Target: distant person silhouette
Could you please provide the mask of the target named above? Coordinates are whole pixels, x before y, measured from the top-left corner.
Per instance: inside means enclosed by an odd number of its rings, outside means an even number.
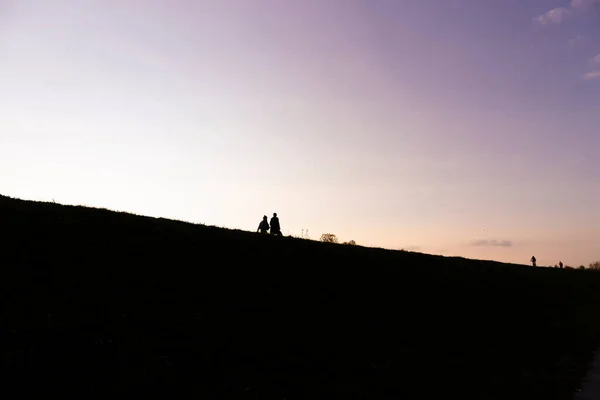
[[[273,213],[273,216],[270,221],[270,233],[273,235],[283,236],[282,235],[279,220],[277,216],[277,213]]]
[[[259,232],[263,234],[267,234],[269,230],[270,227],[268,221],[268,217],[265,215],[259,225],[257,232]]]
[[[535,257],[536,256],[532,256],[530,261],[532,262],[532,266],[535,267],[536,267],[536,261],[537,261]]]
[[[562,269],[563,268],[563,264],[562,261],[559,261],[559,265],[558,263],[559,267],[560,268]]]

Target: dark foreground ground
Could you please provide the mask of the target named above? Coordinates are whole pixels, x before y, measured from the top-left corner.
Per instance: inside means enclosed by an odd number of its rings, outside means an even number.
[[[0,374],[5,394],[10,386],[20,393],[78,393],[83,399],[93,395],[185,394],[198,398],[290,399],[570,399],[600,342],[600,274],[585,271],[555,270],[320,243],[288,238],[261,237],[253,234],[94,209],[21,201],[0,197],[0,227],[3,231],[0,277]]]

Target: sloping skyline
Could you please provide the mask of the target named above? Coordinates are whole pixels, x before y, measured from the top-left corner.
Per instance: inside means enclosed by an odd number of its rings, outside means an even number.
[[[535,254],[539,265],[585,265],[600,258],[600,134],[600,1],[479,0],[335,0],[325,1],[227,0],[91,0],[84,2],[73,0],[0,0],[0,193],[21,198],[81,204],[255,231],[263,215],[279,214],[284,234],[298,235],[305,229],[314,240],[325,232],[363,245],[522,263]]]

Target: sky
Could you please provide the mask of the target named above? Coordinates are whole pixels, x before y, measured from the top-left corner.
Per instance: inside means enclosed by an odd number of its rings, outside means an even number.
[[[368,246],[527,264],[533,254],[541,265],[585,265],[600,259],[600,0],[51,0],[0,0],[0,193],[12,197],[98,207],[253,231],[264,215],[279,214],[283,233],[316,239],[326,232]]]

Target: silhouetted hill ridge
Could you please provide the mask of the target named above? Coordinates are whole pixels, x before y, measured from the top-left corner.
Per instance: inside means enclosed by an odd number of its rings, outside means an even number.
[[[353,246],[336,245],[291,238],[265,237],[253,233],[91,208],[19,200],[0,195],[0,218],[5,234],[0,282],[3,309],[0,315],[0,373],[25,391],[96,393],[194,393],[209,398],[297,399],[302,398],[431,398],[436,395],[466,399],[569,399],[600,341],[600,323],[596,317],[600,304],[600,274],[586,271],[549,269]]]

